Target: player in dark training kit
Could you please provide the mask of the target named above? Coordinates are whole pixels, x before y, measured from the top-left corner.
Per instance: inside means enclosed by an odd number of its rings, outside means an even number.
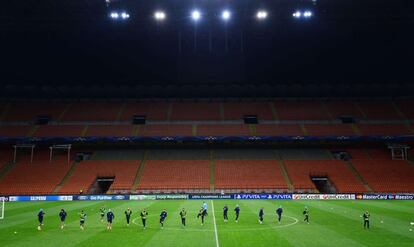
[[[100,211],[100,216],[101,222],[103,222],[105,215],[106,209],[103,207],[101,207],[99,211]]]
[[[262,207],[259,211],[259,223],[262,224],[263,222],[264,211]]]
[[[140,214],[142,221],[142,223],[145,230],[146,228],[146,217],[148,216],[148,212],[144,209],[143,209]]]
[[[44,209],[40,209],[37,216],[38,216],[39,226],[38,224],[38,228],[39,232],[42,228],[41,228],[43,225],[44,214],[45,214],[43,210]]]
[[[237,224],[238,220],[240,211],[240,209],[239,205],[236,205],[235,210],[234,208],[236,218],[235,216],[235,221]]]
[[[280,205],[278,209],[277,207],[276,213],[278,217],[278,222],[280,225],[281,222],[283,211],[282,205],[281,207]]]
[[[223,208],[223,214],[224,222],[227,222],[228,220],[228,207],[226,204]]]
[[[180,213],[181,221],[183,226],[185,227],[186,225],[186,216],[187,212],[186,212],[185,208],[183,208]]]
[[[306,207],[305,207],[303,212],[304,218],[304,222],[307,222],[309,225],[309,209]]]
[[[115,216],[110,208],[107,213],[107,230],[112,230],[112,224],[113,220],[115,217]]]
[[[364,229],[368,229],[370,228],[370,224],[369,219],[370,221],[370,215],[368,211],[367,211],[363,214],[364,224]]]
[[[65,225],[65,221],[67,214],[65,210],[63,209],[62,208],[59,214],[60,220],[61,220],[61,224],[60,228],[63,229]]]
[[[165,208],[161,213],[160,215],[160,219],[161,229],[163,229],[164,223],[165,220],[167,216],[167,212]]]
[[[79,212],[80,220],[80,229],[83,230],[84,230],[85,221],[87,216],[85,212],[84,214],[84,210],[81,210],[80,214]]]
[[[131,214],[132,216],[132,212],[129,207],[125,212],[125,213],[127,224],[128,227],[130,223]]]
[[[202,222],[201,224],[203,227],[204,223],[204,218],[205,218],[207,214],[207,210],[202,207],[199,211],[198,216],[197,214],[197,218],[200,218],[201,216],[201,220]]]

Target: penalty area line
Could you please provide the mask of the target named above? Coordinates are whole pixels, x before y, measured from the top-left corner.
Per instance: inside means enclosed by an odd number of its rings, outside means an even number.
[[[213,217],[213,221],[215,236],[216,243],[216,247],[220,247],[219,246],[218,234],[217,229],[215,216],[214,205],[213,200],[211,200],[212,209]]]

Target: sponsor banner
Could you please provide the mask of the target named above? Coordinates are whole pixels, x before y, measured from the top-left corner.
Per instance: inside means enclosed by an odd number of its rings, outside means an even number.
[[[233,195],[231,194],[204,194],[206,195],[200,194],[197,194],[193,195],[189,195],[189,199],[196,200],[203,200],[220,199],[233,199]]]
[[[156,195],[156,200],[187,200],[189,197],[189,195],[185,194],[165,194],[163,195]]]
[[[130,195],[130,200],[156,200],[156,196],[154,195]]]
[[[9,197],[7,196],[0,196],[0,201],[5,201],[5,202],[9,201]]]
[[[187,200],[189,197],[189,195],[185,194],[163,194],[159,195],[131,195],[129,196],[129,200]]]
[[[244,199],[248,199],[252,200],[256,199],[265,200],[263,199],[274,200],[291,200],[292,198],[292,194],[234,194],[234,199],[239,199],[243,200]]]
[[[414,194],[397,194],[395,195],[394,196],[394,200],[414,200]]]
[[[50,196],[10,196],[9,199],[10,202],[19,201],[71,201],[73,200],[73,196],[60,196],[52,195]]]
[[[292,197],[293,200],[355,200],[355,194],[293,194]]]
[[[414,194],[358,194],[357,196],[356,194],[356,199],[361,200],[414,200]]]
[[[73,200],[88,201],[94,201],[111,200],[129,200],[129,195],[79,195],[73,197]]]

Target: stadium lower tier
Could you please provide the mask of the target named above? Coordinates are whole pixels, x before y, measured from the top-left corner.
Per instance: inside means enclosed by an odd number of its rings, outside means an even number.
[[[313,152],[301,150],[258,150],[191,150],[186,152],[174,150],[148,150],[121,152],[116,152],[116,158],[110,158],[115,152],[95,151],[89,160],[68,162],[65,155],[56,155],[50,161],[48,152],[37,152],[32,163],[29,155],[18,156],[15,164],[2,156],[3,163],[0,167],[0,195],[22,195],[98,193],[192,193],[245,192],[295,192],[350,193],[387,192],[414,192],[414,165],[408,161],[394,160],[383,157],[385,153],[378,150],[352,150],[348,152],[356,157],[348,161],[334,160],[323,150]],[[0,152],[5,156],[9,152]]]

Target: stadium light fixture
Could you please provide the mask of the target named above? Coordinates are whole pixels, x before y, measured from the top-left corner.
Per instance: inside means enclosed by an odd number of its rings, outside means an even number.
[[[166,17],[166,16],[165,12],[161,11],[157,11],[154,13],[154,17],[157,21],[161,21],[165,19]]]
[[[191,18],[195,21],[198,21],[201,17],[201,12],[197,10],[193,10],[191,14]]]
[[[303,14],[303,15],[305,18],[309,18],[312,17],[313,13],[310,11],[305,11]]]
[[[259,10],[256,15],[256,18],[260,20],[263,20],[267,18],[268,14],[267,12],[263,10]]]
[[[110,15],[111,18],[114,19],[118,19],[119,18],[119,14],[116,12],[111,12]]]
[[[231,15],[231,12],[227,10],[224,10],[222,13],[221,18],[222,16],[222,19],[226,21],[230,19]]]
[[[122,19],[128,19],[130,17],[128,13],[124,12],[122,12],[121,15]]]
[[[301,18],[302,14],[300,11],[297,11],[293,13],[293,17],[297,18]]]

